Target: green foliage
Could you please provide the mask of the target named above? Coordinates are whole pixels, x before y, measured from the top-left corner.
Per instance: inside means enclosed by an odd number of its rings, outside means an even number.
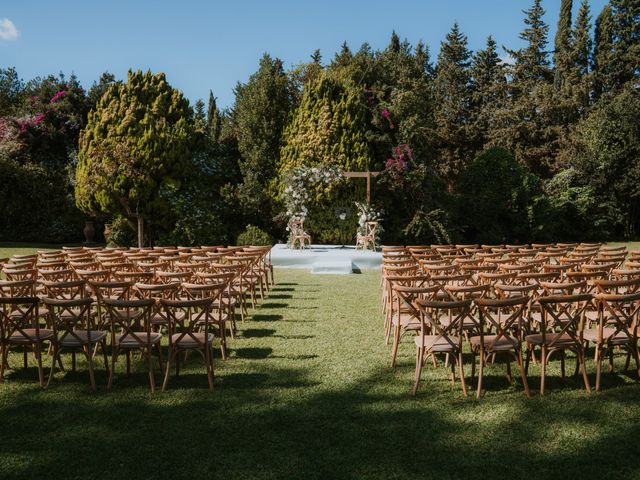
[[[54,172],[43,165],[31,163],[21,164],[11,159],[0,151],[0,179],[5,188],[0,189],[0,240],[53,242],[57,243],[82,241],[83,218],[75,208],[73,198],[69,193],[67,172]]]
[[[576,160],[576,167],[586,184],[590,186],[601,199],[613,199],[623,220],[618,226],[617,233],[629,237],[637,236],[640,225],[640,153],[640,122],[640,92],[635,86],[629,85],[608,102],[604,102],[597,106],[589,116],[580,126],[578,130],[581,150]]]
[[[470,122],[469,115],[469,107],[471,103],[471,79],[469,69],[471,55],[467,47],[467,37],[459,31],[459,24],[455,23],[442,44],[438,59],[438,65],[434,82],[435,118],[439,157],[437,169],[447,182],[452,185],[460,172],[469,160],[470,154],[470,143],[468,126]]]
[[[534,235],[537,215],[534,198],[542,194],[539,182],[529,173],[519,165],[513,157],[503,149],[493,148],[480,154],[462,174],[457,187],[459,198],[459,213],[463,225],[465,238],[484,243],[526,242],[534,239]]]
[[[112,85],[101,98],[95,109],[91,113],[80,138],[79,160],[76,176],[76,203],[83,211],[93,214],[109,214],[120,213],[130,218],[142,216],[153,219],[167,208],[159,193],[165,188],[179,184],[190,161],[195,135],[192,111],[187,100],[167,83],[164,75],[129,71],[127,83]]]
[[[135,235],[135,228],[131,221],[122,215],[116,215],[111,224],[111,231],[109,235],[108,242],[108,246],[114,246],[129,247],[135,245],[136,240]]]
[[[283,68],[282,61],[266,54],[261,58],[258,71],[251,76],[246,84],[239,84],[236,88],[236,102],[233,113],[234,134],[237,140],[237,147],[241,157],[239,164],[243,180],[236,190],[236,198],[240,203],[241,212],[249,221],[266,228],[272,228],[272,220],[276,213],[267,188],[276,176],[283,131],[292,107],[292,88]],[[215,117],[210,117],[210,124],[215,123]]]
[[[304,165],[311,166],[319,164],[335,164],[345,171],[364,171],[368,169],[371,159],[365,136],[368,128],[368,112],[364,104],[363,92],[342,84],[327,74],[323,74],[306,88],[300,105],[295,112],[291,122],[284,131],[279,168],[281,178],[292,168]]]
[[[242,246],[262,246],[273,245],[273,240],[271,236],[267,233],[258,227],[249,224],[243,232],[237,237],[236,244]]]

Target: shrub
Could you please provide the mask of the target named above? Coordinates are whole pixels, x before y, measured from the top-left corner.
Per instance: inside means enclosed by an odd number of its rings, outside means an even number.
[[[136,241],[136,233],[129,220],[125,217],[120,215],[115,217],[112,223],[112,229],[108,241],[108,246],[117,246],[128,247],[134,245]]]
[[[240,246],[261,246],[272,245],[273,241],[270,235],[258,227],[251,225],[247,225],[245,231],[240,234],[237,239],[236,243]]]

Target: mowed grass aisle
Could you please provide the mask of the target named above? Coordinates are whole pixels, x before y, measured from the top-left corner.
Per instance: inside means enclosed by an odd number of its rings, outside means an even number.
[[[98,364],[99,393],[90,393],[85,362],[79,361],[78,373],[59,373],[49,391],[38,389],[36,368],[11,370],[0,388],[0,478],[196,478],[349,479],[374,478],[541,478],[548,477],[602,478],[610,475],[640,477],[640,387],[632,376],[619,373],[623,358],[616,359],[617,374],[604,376],[603,393],[586,395],[579,376],[565,381],[550,376],[547,396],[526,401],[520,385],[508,386],[502,364],[488,368],[487,392],[483,400],[463,399],[459,386],[451,387],[446,370],[426,366],[420,395],[412,398],[414,347],[410,337],[401,345],[398,369],[389,369],[389,347],[383,343],[378,271],[348,276],[316,276],[303,271],[276,270],[277,285],[247,321],[242,323],[226,363],[217,358],[215,392],[208,392],[199,356],[193,354],[181,377],[172,376],[169,391],[150,395],[143,363],[134,362],[137,372],[127,379],[121,364],[112,393],[105,393],[106,375]],[[538,369],[532,365],[530,383],[535,397],[538,386]],[[12,355],[11,366],[20,367],[21,355]]]

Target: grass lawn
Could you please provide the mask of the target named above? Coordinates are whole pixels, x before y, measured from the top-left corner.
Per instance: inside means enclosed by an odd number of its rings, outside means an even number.
[[[601,478],[611,475],[639,478],[640,388],[633,375],[621,373],[622,357],[616,358],[616,374],[603,374],[603,392],[586,395],[580,377],[549,376],[545,398],[538,398],[539,370],[532,364],[529,379],[534,399],[527,401],[518,382],[513,388],[507,382],[502,364],[488,367],[483,400],[463,399],[459,385],[451,387],[446,370],[426,364],[419,396],[411,396],[415,350],[409,336],[401,346],[398,367],[392,371],[388,365],[390,348],[383,341],[377,271],[347,276],[321,276],[293,270],[276,270],[277,284],[232,342],[228,361],[217,359],[215,390],[209,393],[200,357],[193,354],[180,377],[172,376],[168,391],[150,395],[144,364],[135,361],[133,374],[128,379],[121,364],[111,393],[105,393],[106,374],[98,362],[99,393],[90,393],[86,363],[80,359],[77,373],[58,373],[49,391],[38,388],[36,368],[10,370],[0,389],[0,478],[155,478],[294,479],[507,478]],[[13,354],[10,360],[14,367],[21,366],[21,355]],[[593,381],[594,364],[588,363]],[[559,371],[554,362],[552,376]]]

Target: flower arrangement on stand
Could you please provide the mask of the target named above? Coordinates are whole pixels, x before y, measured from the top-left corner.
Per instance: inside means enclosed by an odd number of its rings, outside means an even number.
[[[358,235],[366,235],[366,226],[367,222],[377,222],[376,235],[375,242],[377,247],[380,243],[380,235],[383,231],[381,223],[383,219],[383,211],[364,202],[354,202],[358,213]]]
[[[308,213],[308,205],[311,200],[313,191],[319,188],[327,188],[341,181],[343,177],[342,172],[338,166],[334,165],[321,165],[311,167],[307,166],[297,167],[291,170],[285,179],[285,187],[283,193],[283,198],[286,210],[285,214],[289,224],[293,221],[304,221]],[[289,225],[286,230],[291,234]]]

